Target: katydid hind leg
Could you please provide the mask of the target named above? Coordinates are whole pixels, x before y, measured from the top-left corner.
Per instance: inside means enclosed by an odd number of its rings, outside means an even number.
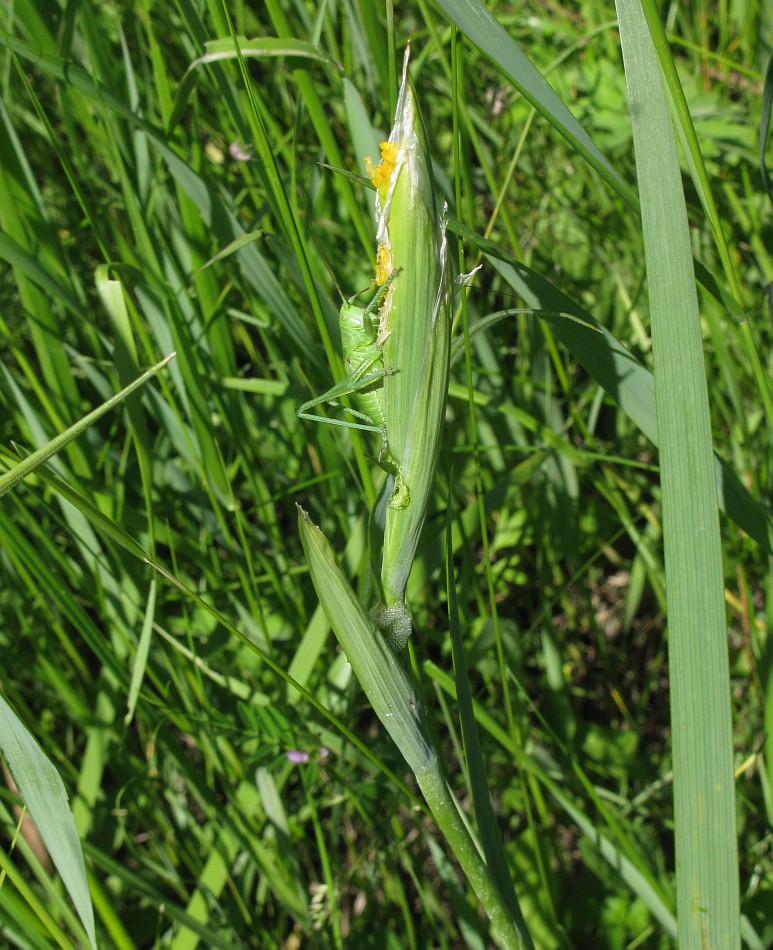
[[[356,378],[351,375],[321,395],[302,404],[297,411],[299,415],[314,406],[331,402],[344,395],[356,395],[363,390],[379,382],[388,373],[383,370],[376,370]]]
[[[381,427],[370,422],[366,423],[360,423],[345,419],[339,419],[332,417],[328,417],[317,415],[303,411],[300,408],[295,411],[299,418],[309,421],[317,422],[344,428],[348,428],[371,432],[381,432]],[[366,415],[355,410],[349,410],[345,407],[340,407],[344,410],[364,419],[369,419]]]

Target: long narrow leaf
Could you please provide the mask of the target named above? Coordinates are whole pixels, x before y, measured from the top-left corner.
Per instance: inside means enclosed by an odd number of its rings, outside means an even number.
[[[740,945],[739,883],[736,840],[729,672],[717,496],[700,325],[686,209],[672,124],[655,50],[638,0],[618,0],[618,14],[634,134],[651,313],[663,507],[663,525],[668,603],[669,661],[673,754],[678,936],[680,946],[733,948]]]
[[[489,786],[486,779],[486,768],[474,714],[470,684],[459,617],[453,558],[451,509],[450,506],[446,528],[446,574],[450,635],[460,720],[477,824],[485,857],[488,865],[505,902],[515,908],[513,885],[495,815]]]
[[[39,449],[23,460],[0,478],[0,497],[7,492],[38,467],[58,452],[116,405],[154,376],[176,355],[170,354],[118,393]]]
[[[18,788],[20,794],[71,897],[90,939],[92,946],[96,946],[95,925],[84,861],[76,826],[68,804],[68,796],[59,774],[26,727],[0,694],[0,750]]]
[[[437,0],[438,4],[459,27],[492,61],[524,96],[545,118],[599,173],[610,186],[632,207],[638,207],[637,197],[631,188],[612,167],[542,75],[529,61],[515,42],[480,0]]]
[[[653,374],[641,363],[605,328],[602,333],[589,332],[587,327],[552,314],[567,313],[594,328],[600,327],[593,316],[540,275],[451,218],[448,222],[448,229],[473,242],[483,250],[492,265],[515,291],[529,306],[540,310],[555,336],[564,344],[574,357],[620,407],[655,446],[659,445]],[[753,497],[720,455],[715,454],[715,472],[720,506],[731,519],[767,552],[773,553],[773,520],[769,510]]]

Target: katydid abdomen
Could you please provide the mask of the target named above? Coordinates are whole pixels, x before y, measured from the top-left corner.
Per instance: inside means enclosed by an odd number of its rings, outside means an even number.
[[[356,408],[376,426],[380,428],[384,427],[383,376],[383,357],[377,346],[378,319],[367,309],[355,305],[348,301],[341,307],[339,322],[345,371],[348,379],[362,381],[376,371],[380,374],[366,387],[352,392],[351,396]]]

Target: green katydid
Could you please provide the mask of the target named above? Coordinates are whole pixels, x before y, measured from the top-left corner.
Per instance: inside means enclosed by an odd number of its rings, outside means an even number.
[[[390,275],[364,309],[353,302],[366,291],[359,292],[344,302],[339,313],[339,325],[344,363],[348,375],[342,381],[321,395],[301,405],[296,411],[299,418],[350,428],[382,433],[382,449],[378,461],[387,460],[383,389],[383,377],[398,370],[383,367],[383,359],[378,339],[379,325],[379,308],[392,282],[400,271],[395,270]],[[571,314],[557,311],[542,311],[529,308],[505,310],[489,315],[469,330],[471,337],[506,317],[522,313],[533,313],[539,316],[566,318],[594,330],[598,328]],[[357,420],[331,418],[311,413],[307,410],[323,403],[339,404],[334,401],[343,395],[352,395],[358,408],[341,407]],[[460,337],[452,346],[451,363],[455,363],[464,351],[464,340]]]
[[[383,378],[397,370],[383,367],[383,358],[378,339],[379,325],[379,309],[388,290],[399,271],[395,270],[378,290],[365,309],[354,302],[365,290],[343,302],[340,312],[339,320],[344,366],[347,373],[346,378],[320,396],[306,402],[296,410],[298,416],[304,419],[368,431],[381,432],[384,448],[386,444],[383,387]],[[323,403],[339,404],[334,401],[345,395],[352,395],[356,408],[342,407],[359,421],[324,417],[307,411]]]

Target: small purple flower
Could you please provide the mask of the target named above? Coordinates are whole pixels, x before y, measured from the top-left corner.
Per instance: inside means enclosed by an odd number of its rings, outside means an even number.
[[[249,161],[252,157],[252,147],[243,148],[240,144],[234,142],[229,145],[229,153],[234,160],[241,161]]]
[[[307,752],[299,750],[288,750],[286,754],[288,760],[297,764],[305,764],[309,759],[309,755]]]

